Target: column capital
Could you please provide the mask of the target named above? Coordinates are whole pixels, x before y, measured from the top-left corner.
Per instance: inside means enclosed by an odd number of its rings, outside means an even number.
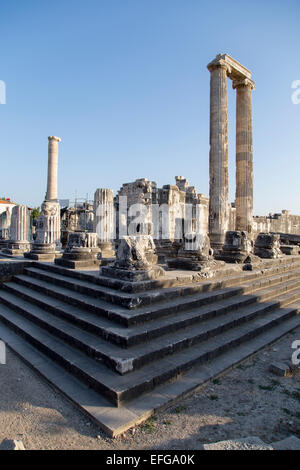
[[[252,91],[253,90],[255,89],[255,83],[253,80],[246,78],[241,78],[243,79],[239,79],[233,80],[232,86],[234,90],[235,89],[239,87],[250,87]]]
[[[61,142],[61,138],[56,136],[49,136],[48,139],[49,142],[53,140],[53,141],[60,142]]]
[[[230,74],[232,70],[231,67],[226,61],[221,54],[218,54],[214,60],[207,65],[208,70],[211,72],[216,69],[219,68],[227,69],[226,70],[228,75],[229,74]]]

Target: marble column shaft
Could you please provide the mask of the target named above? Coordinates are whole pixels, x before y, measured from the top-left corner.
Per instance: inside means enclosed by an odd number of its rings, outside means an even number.
[[[31,233],[30,220],[30,216],[28,208],[24,205],[19,205],[14,207],[12,211],[10,239],[14,242],[23,242],[27,243],[31,241]]]
[[[101,188],[96,190],[94,197],[94,231],[98,234],[100,242],[112,242],[114,238],[114,201],[113,190],[109,189]]]
[[[233,82],[233,88],[236,89],[236,230],[247,231],[251,238],[253,235],[253,150],[252,127],[252,99],[251,95],[254,88],[254,82],[248,79],[238,80]]]
[[[220,64],[209,65],[208,68],[211,74],[210,79],[210,193],[209,216],[209,233],[212,246],[219,247],[223,246],[228,225],[229,210],[228,205],[228,189],[229,185],[228,176],[228,113],[227,82],[228,66],[220,61]]]

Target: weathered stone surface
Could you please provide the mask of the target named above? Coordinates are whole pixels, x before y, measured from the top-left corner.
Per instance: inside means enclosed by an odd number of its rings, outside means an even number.
[[[217,259],[223,260],[229,263],[244,263],[252,252],[252,243],[248,236],[247,232],[241,231],[227,231],[226,234],[225,244],[224,245],[221,252],[216,256],[216,260]]]
[[[0,265],[0,283],[3,282],[11,281],[14,275],[23,274],[24,270],[24,267],[30,265],[30,262],[23,260],[25,261],[1,262]]]
[[[155,266],[157,262],[157,256],[155,253],[155,245],[151,235],[142,235],[140,236],[127,236],[122,238],[119,242],[115,261],[112,265],[101,268],[101,274],[107,276],[116,277],[122,279],[127,279],[132,282],[150,279],[155,279],[165,274],[164,270],[161,267]]]
[[[262,441],[259,437],[253,436],[240,439],[235,439],[217,442],[203,445],[204,450],[219,450],[223,451],[228,450],[273,450],[272,446],[267,444]]]
[[[191,233],[190,235],[185,237],[180,249],[178,250],[177,257],[168,259],[167,260],[168,267],[172,269],[179,269],[197,271],[201,271],[205,277],[212,277],[215,271],[213,271],[217,264],[213,259],[213,251],[210,246],[210,241],[208,235],[199,235],[195,233]]]
[[[283,255],[280,249],[280,236],[277,234],[264,233],[260,233],[257,237],[254,247],[254,254],[262,258],[268,258],[273,259],[281,257]]]
[[[25,448],[23,442],[19,440],[10,440],[6,438],[1,442],[0,446],[0,450],[25,450]]]
[[[117,268],[140,270],[144,270],[149,268],[151,264],[152,265],[157,263],[157,256],[155,253],[155,245],[153,240],[151,236],[144,235],[140,236],[128,236],[124,237],[120,240],[117,252],[116,260],[114,264]]]
[[[280,362],[276,362],[278,363],[272,363],[269,368],[270,371],[275,374],[282,377],[289,376],[291,371],[290,370],[289,366],[287,364]]]

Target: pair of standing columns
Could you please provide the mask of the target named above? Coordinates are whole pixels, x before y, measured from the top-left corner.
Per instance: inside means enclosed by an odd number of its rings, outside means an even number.
[[[207,66],[211,74],[210,81],[210,197],[209,230],[211,243],[214,248],[221,248],[225,239],[225,234],[228,229],[229,215],[228,191],[229,187],[228,168],[228,110],[227,87],[227,77],[232,78],[233,82],[233,88],[237,90],[236,101],[236,230],[247,231],[251,237],[252,231],[253,209],[253,154],[252,131],[252,111],[251,92],[254,87],[254,83],[251,79],[235,75],[230,64],[220,58]]]

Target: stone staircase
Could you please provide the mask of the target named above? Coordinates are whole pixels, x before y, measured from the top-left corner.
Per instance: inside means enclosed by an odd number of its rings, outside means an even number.
[[[288,256],[278,260],[264,262],[262,269],[251,271],[229,271],[225,278],[186,284],[170,278],[133,284],[81,272],[76,272],[50,264],[32,262],[25,266],[22,274],[14,275],[12,281],[1,284],[0,295],[0,336],[13,348],[22,337],[30,347],[25,354],[15,348],[29,363],[55,365],[57,375],[63,371],[67,380],[75,387],[78,381],[90,390],[107,400],[105,406],[124,411],[132,408],[138,399],[146,402],[157,393],[163,395],[163,387],[180,388],[182,394],[200,385],[202,380],[192,379],[189,385],[186,378],[229,356],[227,365],[238,363],[300,325],[300,257]],[[123,427],[115,425],[115,432],[98,417],[98,423],[112,435],[146,418],[155,406],[149,405],[148,412],[137,414],[139,419],[124,420]],[[164,401],[164,405],[179,396],[179,392],[173,391]],[[220,367],[210,374],[210,378],[223,371]],[[47,378],[47,366],[42,371],[35,367]],[[237,353],[243,347],[243,356]],[[183,379],[186,386],[179,387]]]

